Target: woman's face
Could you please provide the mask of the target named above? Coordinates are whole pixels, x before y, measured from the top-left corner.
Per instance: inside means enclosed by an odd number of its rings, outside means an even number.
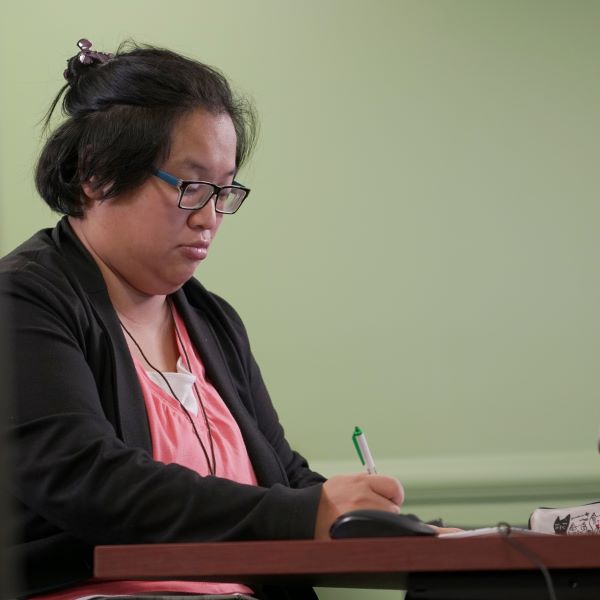
[[[215,212],[213,199],[198,211],[187,211],[177,207],[178,189],[158,178],[152,176],[136,190],[104,201],[91,201],[77,228],[85,244],[99,261],[118,278],[145,295],[159,295],[171,293],[183,285],[193,274],[195,269],[206,256],[223,217]],[[221,186],[231,184],[235,173],[236,136],[232,120],[227,114],[215,115],[199,109],[178,120],[173,130],[169,155],[165,162],[156,167],[182,179],[207,181]]]

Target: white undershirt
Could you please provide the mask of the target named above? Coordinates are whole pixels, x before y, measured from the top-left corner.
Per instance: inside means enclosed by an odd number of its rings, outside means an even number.
[[[194,393],[194,384],[196,380],[196,376],[189,371],[185,366],[180,356],[177,362],[177,372],[162,372],[175,394],[175,399],[179,401],[187,411],[196,416],[198,415],[198,401]],[[146,370],[148,377],[164,391],[171,396],[173,395],[162,376],[157,371]]]

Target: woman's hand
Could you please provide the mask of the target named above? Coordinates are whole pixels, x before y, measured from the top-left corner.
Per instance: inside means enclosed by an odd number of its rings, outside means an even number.
[[[341,515],[347,512],[360,509],[373,509],[398,513],[404,498],[404,491],[400,482],[396,478],[380,475],[370,475],[366,473],[335,476],[329,479],[323,484],[320,502],[318,507],[315,530],[315,539],[329,539],[329,530],[334,521]]]

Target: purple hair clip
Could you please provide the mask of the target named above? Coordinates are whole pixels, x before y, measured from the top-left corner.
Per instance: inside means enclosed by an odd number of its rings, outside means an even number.
[[[112,54],[100,52],[91,50],[92,44],[89,40],[83,38],[78,41],[77,44],[81,51],[78,58],[81,63],[86,64],[90,64],[94,62],[106,63],[115,56]]]
[[[83,64],[88,65],[97,62],[103,64],[114,58],[114,54],[100,52],[92,50],[92,44],[89,40],[82,38],[77,42],[80,52],[77,58]],[[69,80],[69,71],[67,68],[64,72],[65,79]]]

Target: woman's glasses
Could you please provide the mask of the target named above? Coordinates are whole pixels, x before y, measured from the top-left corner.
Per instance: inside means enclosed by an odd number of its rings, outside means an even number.
[[[185,210],[198,210],[204,207],[215,196],[215,209],[217,213],[232,214],[236,212],[250,193],[250,189],[233,182],[231,186],[218,186],[212,183],[203,181],[182,180],[164,171],[154,169],[153,174],[167,183],[179,189],[178,207]]]

